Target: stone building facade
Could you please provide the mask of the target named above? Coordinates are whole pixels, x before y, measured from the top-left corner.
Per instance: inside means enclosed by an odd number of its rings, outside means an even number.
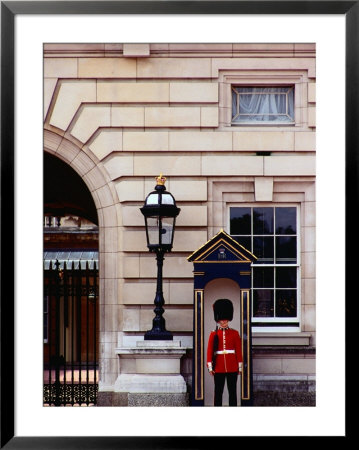
[[[174,196],[181,211],[178,217],[173,249],[164,261],[164,289],[166,326],[182,349],[179,371],[186,383],[188,399],[191,391],[193,333],[193,266],[186,258],[222,229],[253,251],[259,251],[260,264],[253,269],[252,308],[254,405],[315,405],[315,153],[316,63],[315,44],[157,44],[44,44],[44,151],[62,160],[75,170],[87,186],[97,209],[99,238],[99,405],[129,405],[134,397],[119,388],[119,378],[126,374],[137,375],[135,359],[124,357],[125,349],[134,348],[151,326],[156,282],[156,263],[147,249],[143,218],[139,210],[148,194],[155,187],[155,177],[162,173],[167,177],[166,187]],[[285,109],[272,118],[263,119],[263,109],[241,114],[241,106],[245,95],[271,102],[276,94],[284,99]],[[245,215],[249,221],[249,231],[242,230]],[[285,226],[283,214],[291,217]],[[255,231],[256,223],[263,229]]]

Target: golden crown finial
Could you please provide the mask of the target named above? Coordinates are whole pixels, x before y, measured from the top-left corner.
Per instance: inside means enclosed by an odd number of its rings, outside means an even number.
[[[166,176],[165,178],[162,174],[162,172],[159,177],[156,177],[157,186],[158,185],[164,185],[166,181]]]

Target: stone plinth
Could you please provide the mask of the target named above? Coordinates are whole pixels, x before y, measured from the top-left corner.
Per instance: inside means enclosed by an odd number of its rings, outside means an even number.
[[[115,350],[120,359],[120,372],[114,387],[115,392],[123,393],[127,393],[129,401],[127,405],[150,406],[186,406],[187,402],[187,387],[184,379],[180,372],[180,362],[182,357],[186,352],[186,348],[181,347],[181,341],[137,341],[135,347],[122,347]]]

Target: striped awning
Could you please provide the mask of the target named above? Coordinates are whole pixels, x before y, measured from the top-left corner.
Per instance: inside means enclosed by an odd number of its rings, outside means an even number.
[[[49,271],[51,261],[53,267],[57,260],[60,264],[59,268],[63,270],[65,266],[68,269],[74,268],[75,269],[86,269],[86,263],[88,263],[88,269],[94,269],[96,262],[96,267],[98,270],[98,251],[88,250],[44,250],[44,269]]]

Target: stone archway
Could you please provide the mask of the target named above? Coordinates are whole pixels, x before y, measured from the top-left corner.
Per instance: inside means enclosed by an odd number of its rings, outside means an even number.
[[[111,391],[118,374],[118,359],[113,351],[117,345],[117,333],[121,328],[119,322],[120,313],[118,280],[119,276],[119,227],[120,219],[118,210],[115,205],[119,203],[116,191],[113,187],[110,179],[104,167],[91,152],[80,147],[68,139],[52,131],[44,129],[44,151],[60,159],[70,166],[81,178],[87,187],[94,202],[97,211],[99,231],[99,319],[100,323],[99,334],[99,397],[102,391]]]

